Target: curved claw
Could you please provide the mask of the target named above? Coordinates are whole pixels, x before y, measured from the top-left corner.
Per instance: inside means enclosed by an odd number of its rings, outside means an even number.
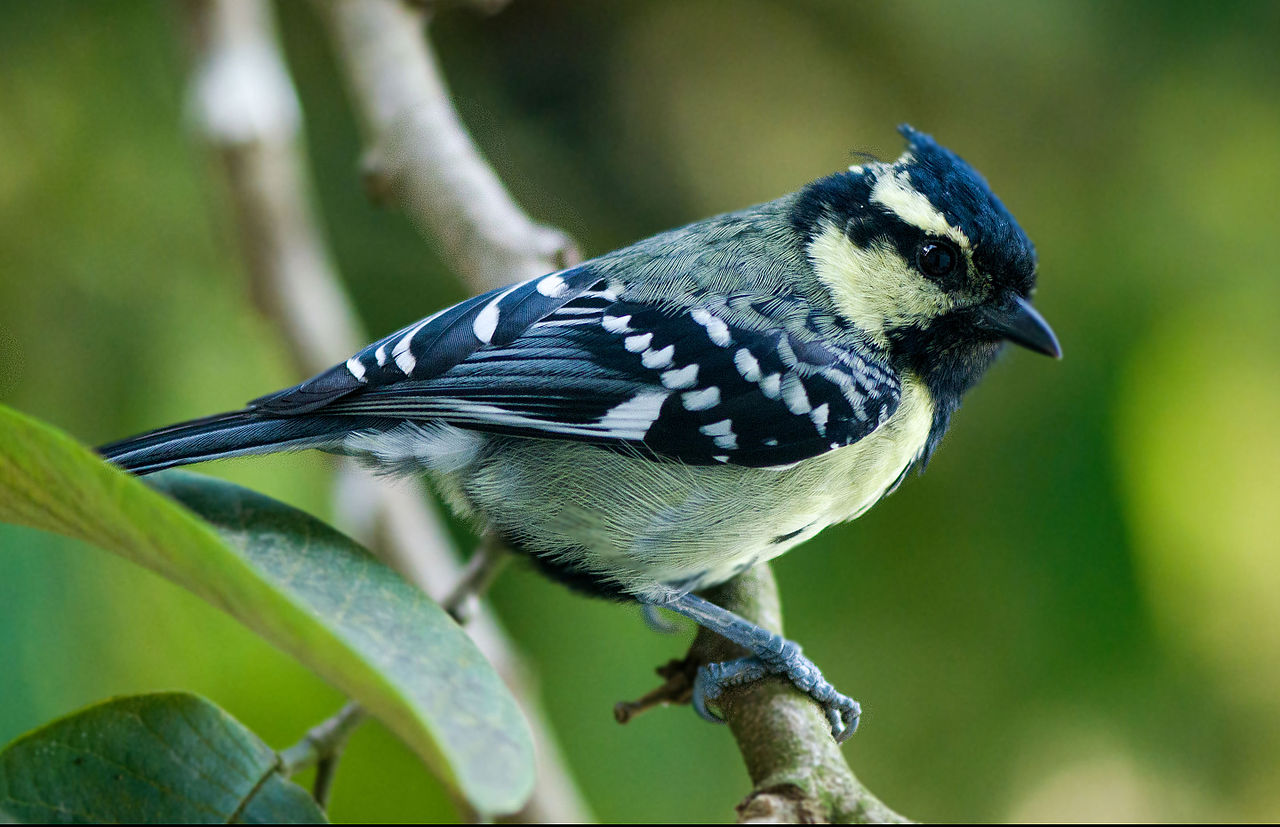
[[[710,711],[706,704],[708,699],[713,699],[719,696],[721,688],[711,676],[707,666],[701,666],[697,671],[692,689],[691,704],[699,717],[711,723],[724,724],[726,720]]]
[[[849,703],[838,705],[834,703],[825,706],[824,710],[832,729],[832,733],[837,743],[842,744],[850,738],[858,728],[861,712],[860,705],[855,701],[839,694],[838,698]]]
[[[660,613],[657,606],[645,603],[641,605],[642,616],[646,625],[650,630],[662,634],[674,634],[679,631],[679,627],[665,619]]]
[[[861,712],[860,705],[852,699],[836,691],[808,660],[796,655],[772,664],[755,657],[749,657],[721,663],[712,663],[699,668],[695,677],[691,703],[699,716],[714,723],[724,723],[724,719],[709,710],[706,702],[718,698],[726,687],[738,686],[758,680],[769,675],[778,675],[787,679],[821,706],[837,743],[844,743],[857,729]]]
[[[707,709],[706,702],[719,696],[725,687],[741,685],[772,674],[784,677],[796,688],[808,696],[822,708],[834,739],[842,743],[856,730],[861,710],[857,702],[838,692],[824,677],[816,665],[804,655],[796,643],[691,593],[668,595],[659,601],[650,601],[693,620],[706,629],[752,652],[755,656],[722,663],[710,664],[699,669],[694,681],[693,704],[699,715],[709,720],[721,721]]]
[[[763,661],[755,657],[747,657],[729,661],[709,664],[699,667],[694,682],[692,702],[696,712],[704,719],[723,724],[725,719],[711,712],[706,706],[706,701],[718,698],[726,687],[743,685],[760,679],[770,674],[770,670]]]

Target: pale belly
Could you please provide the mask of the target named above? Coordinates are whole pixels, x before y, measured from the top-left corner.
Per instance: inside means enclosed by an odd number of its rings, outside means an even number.
[[[857,443],[780,470],[662,463],[574,443],[514,438],[493,438],[475,461],[448,473],[434,475],[456,508],[472,514],[529,552],[608,584],[614,590],[649,598],[713,586],[814,536],[828,525],[857,517],[877,501],[919,455],[927,440],[933,413],[926,394],[916,382],[907,381],[899,409],[877,431]]]

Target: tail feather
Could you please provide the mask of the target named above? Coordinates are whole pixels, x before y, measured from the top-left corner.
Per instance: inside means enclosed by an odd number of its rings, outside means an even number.
[[[145,474],[173,467],[217,459],[313,447],[322,448],[336,445],[353,427],[349,418],[331,417],[308,417],[288,418],[272,417],[250,410],[242,410],[189,421],[139,435],[103,446],[97,450],[106,459],[131,472]]]

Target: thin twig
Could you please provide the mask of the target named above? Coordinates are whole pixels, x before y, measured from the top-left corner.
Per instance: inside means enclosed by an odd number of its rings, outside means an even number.
[[[468,623],[477,611],[480,599],[510,559],[510,551],[492,535],[486,535],[465,567],[458,582],[440,604],[460,626]]]
[[[349,702],[337,713],[309,730],[299,742],[279,753],[280,771],[289,777],[311,766],[316,766],[316,773],[313,789],[313,797],[321,808],[326,807],[338,761],[350,735],[366,716],[365,712],[356,702]]]
[[[689,658],[670,661],[654,671],[664,679],[663,683],[635,701],[623,701],[615,704],[614,715],[618,723],[625,724],[638,715],[660,706],[689,704],[692,696],[693,680],[696,668],[690,669]]]

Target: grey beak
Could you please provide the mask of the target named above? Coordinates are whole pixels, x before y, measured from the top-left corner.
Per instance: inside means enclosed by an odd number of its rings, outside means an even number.
[[[1059,359],[1063,356],[1056,336],[1044,318],[1024,299],[1015,295],[1012,300],[999,307],[984,308],[981,312],[982,326],[1023,347]]]

